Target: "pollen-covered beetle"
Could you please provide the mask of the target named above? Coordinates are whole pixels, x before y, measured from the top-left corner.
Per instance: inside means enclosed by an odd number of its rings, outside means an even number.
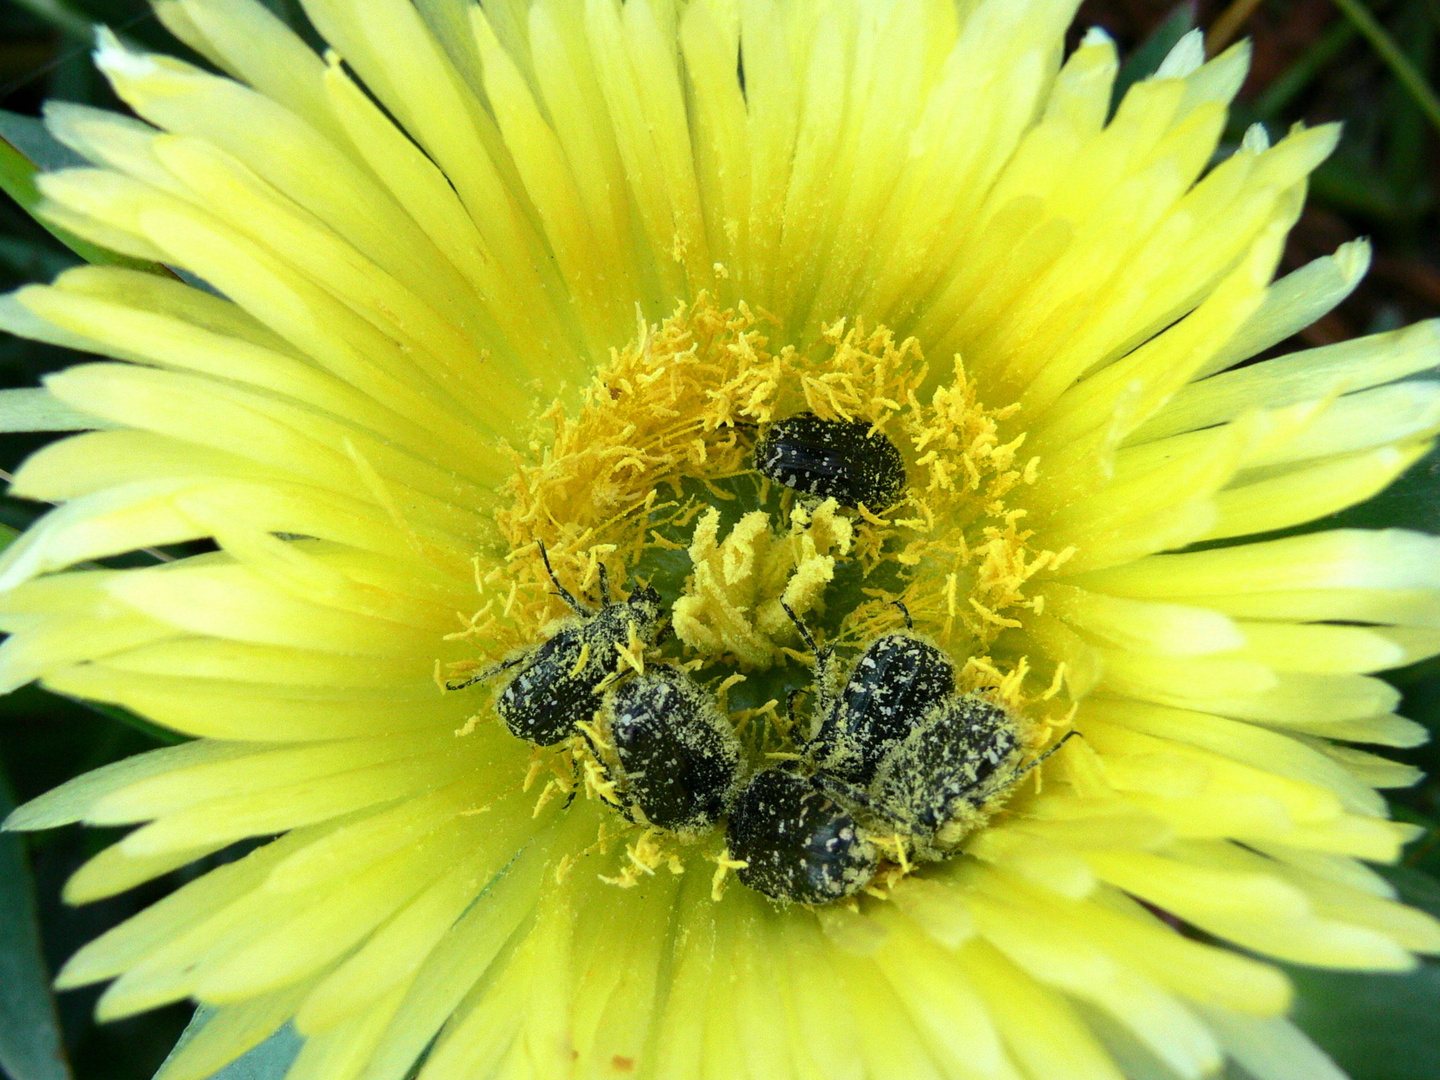
[[[747,864],[736,872],[741,882],[774,899],[821,905],[853,894],[869,883],[879,864],[876,846],[852,815],[823,792],[812,778],[774,767],[757,773],[742,793],[728,820],[727,838],[730,856]]]
[[[852,785],[868,786],[885,755],[911,733],[924,716],[954,695],[954,665],[941,650],[913,634],[913,625],[907,608],[896,602],[906,621],[907,632],[888,633],[874,639],[855,662],[839,694],[834,693],[829,665],[832,650],[819,648],[807,628],[787,605],[785,609],[816,658],[816,694],[810,734],[802,747],[809,762],[824,775]]]
[[[956,693],[954,665],[942,651],[915,635],[908,611],[896,602],[906,620],[906,631],[877,636],[863,651],[838,694],[829,669],[831,650],[820,648],[802,622],[786,608],[816,660],[816,705],[808,738],[798,740],[803,762],[813,772],[808,781],[851,815],[871,838],[891,833],[918,859],[943,859],[954,853],[962,839],[985,821],[1005,792],[1062,745],[1021,766],[1025,748],[1020,723],[1005,709],[979,695]]]
[[[925,849],[946,850],[978,824],[979,807],[1019,777],[1018,761],[1023,752],[1018,726],[1005,709],[975,694],[957,695],[922,719],[911,733],[883,757],[870,790],[870,803],[875,812]]]
[[[841,505],[851,507],[863,505],[871,511],[882,511],[895,503],[903,492],[906,478],[903,457],[892,441],[865,421],[824,420],[809,411],[772,423],[757,442],[754,466],[759,473],[785,486],[819,498],[833,498]]]
[[[455,691],[517,666],[521,668],[496,699],[496,709],[508,729],[517,737],[541,746],[554,745],[573,733],[578,723],[590,720],[601,702],[598,696],[606,679],[616,671],[617,653],[634,638],[647,647],[656,642],[662,617],[660,596],[650,585],[639,589],[624,601],[612,602],[603,564],[600,576],[602,607],[597,611],[588,610],[560,583],[551,566],[543,543],[539,552],[557,593],[577,614],[551,638],[473,677],[447,685]]]
[[[1079,732],[1069,731],[1053,746],[1026,765],[1019,764],[1025,751],[1018,723],[1006,709],[974,693],[955,696],[923,719],[907,738],[889,752],[880,765],[865,801],[877,819],[909,839],[918,858],[941,859],[953,854],[963,837],[982,825],[997,806],[997,799]]]
[[[668,664],[657,664],[634,676],[608,695],[605,721],[619,766],[613,772],[622,798],[641,811],[650,823],[683,834],[695,834],[713,825],[738,796],[745,772],[740,743],[712,694],[697,684],[684,670]]]

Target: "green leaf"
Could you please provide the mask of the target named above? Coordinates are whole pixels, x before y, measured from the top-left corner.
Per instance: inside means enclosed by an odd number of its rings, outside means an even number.
[[[1324,519],[1317,526],[1325,528],[1379,528],[1404,527],[1440,536],[1440,445],[1431,449],[1386,489],[1368,500]]]
[[[209,1080],[282,1080],[304,1042],[295,1032],[292,1025],[287,1024],[267,1039],[213,1075]],[[170,1062],[197,1036],[214,1013],[213,1009],[200,1005],[166,1061]],[[163,1063],[156,1077],[162,1076],[166,1068]]]
[[[1440,880],[1412,866],[1399,865],[1395,866],[1381,866],[1376,868],[1396,889],[1398,897],[1402,902],[1421,909],[1440,918]]]
[[[1128,57],[1119,70],[1112,94],[1111,112],[1116,108],[1127,90],[1135,83],[1154,74],[1170,51],[1184,35],[1196,27],[1196,5],[1194,0],[1187,0],[1176,6],[1166,18]]]
[[[1295,1022],[1357,1080],[1440,1080],[1440,1039],[1435,1038],[1436,1018],[1440,1016],[1440,966],[1427,963],[1414,972],[1397,974],[1365,974],[1288,968],[1298,994],[1292,1015]]]
[[[39,280],[51,280],[65,270],[74,266],[78,262],[73,253],[50,242],[50,237],[25,237],[10,235],[0,235],[0,278],[9,277],[13,280],[24,282]]]
[[[1440,132],[1440,100],[1423,75],[1361,0],[1333,0],[1334,4],[1369,42],[1374,50],[1388,67],[1435,129]]]
[[[71,1073],[65,1061],[54,999],[49,986],[49,975],[41,950],[33,882],[21,840],[16,834],[0,834],[0,1067],[11,1080],[67,1080]],[[15,805],[7,786],[0,778],[0,816],[8,815]]]
[[[79,41],[88,42],[92,36],[94,25],[90,19],[61,0],[15,0],[19,4],[53,25],[69,36]]]
[[[33,117],[0,110],[0,136],[38,169],[44,171],[83,166],[88,163],[83,158],[54,138],[42,121]]]
[[[1395,190],[1387,177],[1368,163],[1355,148],[1343,145],[1311,174],[1311,191],[1316,199],[1340,210],[1350,212],[1373,221],[1393,224],[1410,221],[1425,208],[1422,200],[1409,198]]]
[[[34,178],[38,172],[55,164],[74,164],[77,159],[70,151],[53,139],[38,119],[0,110],[0,187],[41,225],[77,254],[91,263],[123,266],[166,275],[170,273],[158,264],[129,257],[92,244],[38,217],[36,211],[42,199]]]
[[[1355,27],[1346,20],[1336,23],[1311,43],[1296,61],[1269,84],[1255,100],[1254,111],[1256,118],[1263,121],[1276,121],[1283,110],[1314,81],[1316,77],[1333,62],[1356,35]]]

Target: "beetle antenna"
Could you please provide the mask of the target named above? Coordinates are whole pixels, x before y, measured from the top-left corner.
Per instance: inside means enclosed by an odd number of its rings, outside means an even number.
[[[608,570],[604,562],[598,563],[598,572],[601,597],[603,607],[610,607],[612,602]]]
[[[539,549],[545,569],[555,587],[556,595],[560,596],[572,610],[583,616],[588,616],[592,613],[587,609],[561,584],[552,567],[549,559],[547,550],[543,542],[537,539],[536,543]]]
[[[508,660],[503,661],[485,670],[461,679],[445,682],[446,691],[458,691],[486,680],[525,661],[525,655]]]
[[[901,600],[897,599],[890,602],[893,606],[897,607],[904,617],[906,629],[913,632],[914,624],[911,615],[906,605]]]
[[[1017,781],[1026,775],[1058,751],[1073,737],[1083,737],[1082,733],[1072,728],[1054,745],[1015,773],[1012,782]]]

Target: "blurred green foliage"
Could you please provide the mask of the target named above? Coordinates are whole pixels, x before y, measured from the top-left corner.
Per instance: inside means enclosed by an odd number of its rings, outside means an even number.
[[[1435,93],[1440,0],[1265,0],[1246,20],[1256,45],[1255,70],[1234,111],[1225,141],[1232,149],[1250,124],[1261,123],[1277,138],[1296,122],[1345,121],[1340,148],[1312,179],[1312,204],[1292,238],[1286,261],[1291,268],[1359,234],[1374,235],[1378,259],[1371,279],[1340,309],[1284,348],[1323,342],[1440,314],[1440,229],[1436,229],[1437,137],[1440,109]],[[116,838],[116,830],[69,828],[0,843],[0,1068],[16,1080],[142,1080],[151,1076],[190,1020],[190,1009],[179,1005],[101,1027],[90,1018],[96,990],[50,995],[46,978],[76,947],[214,864],[212,859],[111,900],[73,910],[58,902],[62,882],[80,863]],[[1381,976],[1293,970],[1299,996],[1295,1019],[1358,1080],[1440,1080],[1440,965],[1428,963],[1412,974]],[[120,107],[89,62],[90,24],[101,20],[134,41],[196,58],[168,39],[142,0],[0,0],[0,108],[33,117],[46,97]],[[85,770],[169,742],[173,736],[118,709],[89,706],[28,687],[0,699],[0,800],[25,800]],[[0,201],[0,291],[52,277],[66,267],[103,254],[39,226],[23,209],[34,201],[28,176],[38,157],[13,122],[0,124]],[[1217,0],[1174,5],[1166,0],[1086,0],[1077,26],[1105,25],[1129,57],[1120,75],[1121,89],[1154,70],[1170,46],[1192,27],[1210,27],[1226,6]],[[1404,526],[1440,534],[1440,454],[1431,453],[1383,495],[1308,528]],[[1394,798],[1395,813],[1427,830],[1400,867],[1387,871],[1403,898],[1440,915],[1440,780],[1430,779]],[[40,376],[76,360],[64,350],[7,337],[0,339],[0,387],[35,386]],[[1389,676],[1404,693],[1403,711],[1440,735],[1440,661],[1427,661]],[[231,1080],[277,1078],[294,1052],[294,1038],[284,1031],[234,1067]],[[11,471],[49,435],[0,435],[0,469]],[[23,529],[46,508],[0,495],[0,530]],[[1440,778],[1440,742],[1399,755]],[[297,0],[265,0],[276,12],[307,33]],[[132,565],[149,557],[138,555],[111,564]]]

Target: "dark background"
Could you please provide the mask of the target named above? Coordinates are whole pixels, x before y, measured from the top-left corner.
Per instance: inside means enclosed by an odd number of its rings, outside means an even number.
[[[1437,231],[1440,107],[1434,92],[1440,0],[1262,0],[1175,6],[1160,0],[1085,0],[1073,36],[1097,23],[1111,33],[1127,57],[1122,85],[1152,71],[1170,44],[1193,25],[1207,28],[1213,45],[1251,36],[1256,56],[1225,139],[1232,146],[1251,122],[1264,122],[1276,137],[1294,124],[1344,120],[1344,137],[1336,154],[1314,174],[1310,204],[1286,247],[1285,269],[1292,269],[1359,235],[1373,238],[1373,272],[1348,301],[1279,351],[1376,332],[1440,314],[1440,235]],[[178,1006],[99,1027],[90,1018],[95,992],[66,993],[52,1006],[37,972],[13,962],[37,927],[51,972],[78,946],[196,873],[182,872],[113,900],[73,910],[57,901],[62,882],[81,862],[113,839],[115,830],[69,828],[0,842],[0,1062],[18,1030],[43,1031],[58,1018],[64,1062],[36,1047],[10,1051],[11,1080],[56,1080],[69,1074],[84,1080],[142,1080],[151,1076],[188,1020],[189,1008]],[[1367,976],[1293,970],[1300,995],[1295,1018],[1359,1080],[1440,1080],[1440,965],[1431,963],[1411,975]],[[33,116],[48,96],[119,108],[89,62],[89,23],[97,18],[143,44],[178,52],[139,0],[0,0],[0,109]],[[159,744],[165,736],[115,710],[102,712],[28,687],[0,700],[0,799],[25,800],[81,772]],[[1407,899],[1440,915],[1440,781],[1430,780],[1394,798],[1395,814],[1427,828],[1401,867],[1387,872]],[[1440,534],[1440,457],[1431,453],[1387,494],[1317,525],[1402,525]],[[0,291],[51,277],[78,258],[0,194]],[[0,386],[34,386],[39,375],[74,360],[66,352],[0,335]],[[1434,729],[1440,728],[1440,663],[1430,661],[1388,676],[1406,693],[1403,711]],[[0,435],[0,469],[10,470],[47,436]],[[44,507],[0,496],[0,523],[23,529]],[[1435,775],[1440,773],[1440,753],[1434,745],[1401,755]],[[296,0],[266,0],[291,22],[298,20]],[[33,869],[33,894],[27,898],[24,861]]]

